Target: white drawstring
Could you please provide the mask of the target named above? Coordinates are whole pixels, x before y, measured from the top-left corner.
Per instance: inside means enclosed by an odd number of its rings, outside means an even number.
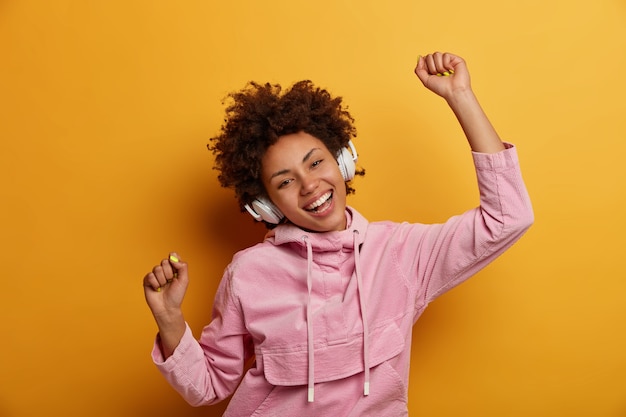
[[[306,235],[302,238],[306,244],[307,252],[307,301],[306,310],[307,332],[308,366],[308,402],[314,402],[314,339],[313,330],[312,305],[312,266],[313,262],[312,247],[311,243]],[[364,395],[368,397],[370,389],[370,371],[369,348],[369,331],[362,279],[360,267],[360,255],[358,241],[358,230],[353,230],[353,239],[355,262],[355,272],[357,280],[357,288],[363,328],[363,341],[364,387]]]
[[[360,267],[360,256],[359,247],[357,239],[359,233],[358,230],[354,230],[353,233],[354,241],[355,267],[355,271],[357,279],[357,286],[363,329],[363,349],[364,371],[365,382],[364,383],[364,395],[368,397],[370,388],[369,343],[369,331],[367,317],[366,304],[364,300],[364,293]]]
[[[307,288],[308,294],[306,310],[307,331],[308,361],[308,402],[314,402],[314,341],[313,334],[312,311],[311,301],[312,283],[312,246],[307,236],[303,236],[307,249]]]

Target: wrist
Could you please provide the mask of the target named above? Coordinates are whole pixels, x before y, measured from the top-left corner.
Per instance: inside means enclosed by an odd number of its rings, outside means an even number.
[[[181,309],[177,308],[178,309],[165,310],[161,312],[154,314],[154,318],[159,329],[160,333],[167,333],[173,330],[179,329],[185,326],[185,322],[183,314]]]
[[[454,110],[461,109],[470,106],[478,105],[478,101],[471,87],[467,87],[465,88],[459,88],[452,91],[449,96],[446,97],[446,100],[449,106]]]
[[[154,315],[159,331],[159,345],[164,358],[168,358],[173,354],[186,330],[186,324],[181,310],[176,310],[165,313],[167,314]]]

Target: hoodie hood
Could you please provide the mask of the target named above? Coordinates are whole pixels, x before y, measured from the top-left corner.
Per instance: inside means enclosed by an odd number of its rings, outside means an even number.
[[[358,245],[362,244],[365,238],[368,222],[362,215],[352,208],[348,206],[345,211],[346,215],[347,225],[346,229],[341,231],[335,231],[322,233],[306,231],[291,223],[282,224],[271,230],[265,236],[265,240],[270,242],[276,246],[288,244],[295,244],[301,246],[303,255],[306,256],[306,246],[303,241],[303,237],[307,236],[310,241],[314,252],[333,252],[339,250],[352,250],[354,247],[354,232],[357,231],[359,236],[357,241]]]

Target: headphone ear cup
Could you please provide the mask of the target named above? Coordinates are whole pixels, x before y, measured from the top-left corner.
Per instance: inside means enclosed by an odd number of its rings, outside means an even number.
[[[357,159],[357,154],[354,146],[350,140],[349,146],[352,151],[352,154],[347,147],[343,148],[337,157],[337,162],[339,166],[340,171],[345,181],[349,181],[353,179],[355,175],[356,170],[356,166],[355,162]]]
[[[260,218],[253,215],[257,220],[262,220],[269,223],[274,224],[278,224],[284,217],[281,211],[269,200],[263,197],[257,197],[251,204],[253,209],[257,214]]]

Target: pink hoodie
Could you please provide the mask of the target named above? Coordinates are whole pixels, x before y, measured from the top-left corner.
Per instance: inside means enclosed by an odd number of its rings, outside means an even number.
[[[451,218],[443,224],[430,225],[387,222],[370,223],[352,208],[347,207],[348,228],[341,232],[309,233],[289,224],[279,226],[267,235],[263,242],[237,253],[226,270],[216,295],[212,322],[205,327],[198,343],[188,328],[174,354],[164,361],[157,342],[153,350],[153,359],[170,384],[194,407],[222,401],[234,392],[225,416],[406,416],[412,327],[429,302],[473,275],[513,244],[533,223],[533,212],[520,172],[515,148],[508,144],[508,149],[496,154],[473,154],[480,192],[480,207]],[[246,362],[253,356],[256,360],[246,372]]]

